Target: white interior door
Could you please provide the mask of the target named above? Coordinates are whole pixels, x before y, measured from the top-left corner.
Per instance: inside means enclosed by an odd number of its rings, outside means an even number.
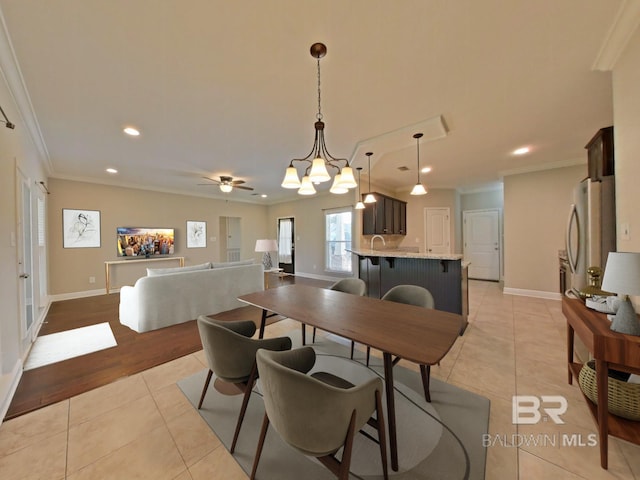
[[[426,252],[432,254],[446,254],[451,253],[450,246],[450,208],[440,207],[438,208],[425,208],[425,241]]]
[[[463,211],[464,259],[470,263],[468,273],[469,278],[498,281],[500,277],[500,245],[499,210],[483,210],[479,211]]]
[[[241,217],[220,217],[220,257],[222,261],[237,261],[241,260],[241,247],[242,243],[241,226]]]
[[[17,229],[19,237],[17,242],[19,286],[19,295],[22,339],[25,339],[35,331],[33,328],[34,318],[34,290],[32,270],[33,262],[32,223],[31,195],[30,184],[28,180],[18,168],[16,175],[17,181],[18,210]]]

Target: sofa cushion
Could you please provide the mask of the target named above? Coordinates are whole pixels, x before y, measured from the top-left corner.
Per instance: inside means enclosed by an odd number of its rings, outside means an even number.
[[[182,267],[160,268],[150,269],[152,268],[147,268],[147,276],[154,276],[185,272],[195,271],[202,270],[206,270],[211,268],[211,262],[206,262],[206,263],[195,265]]]
[[[233,261],[229,262],[211,262],[211,268],[224,268],[236,266],[249,265],[253,264],[256,262],[252,259],[248,259],[250,260]]]

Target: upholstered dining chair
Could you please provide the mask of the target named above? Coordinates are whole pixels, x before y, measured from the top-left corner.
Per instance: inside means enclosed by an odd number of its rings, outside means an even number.
[[[255,477],[270,422],[284,442],[305,455],[314,457],[340,479],[348,480],[354,435],[367,423],[377,430],[384,478],[388,479],[385,429],[381,397],[383,389],[382,379],[375,377],[356,386],[347,381],[328,372],[318,372],[308,375],[315,363],[315,351],[309,346],[282,352],[259,350],[256,357],[265,407],[265,413],[250,479]],[[335,453],[344,446],[341,460],[336,459]],[[374,437],[365,434],[369,439]]]
[[[263,339],[251,339],[257,329],[255,324],[252,320],[242,321],[217,321],[205,316],[200,316],[197,320],[198,328],[209,369],[197,408],[201,408],[213,374],[222,381],[234,384],[244,393],[242,405],[240,410],[230,451],[234,452],[252,389],[257,378],[258,373],[255,358],[257,349],[280,350],[291,350],[292,343],[290,338],[286,337]]]
[[[328,289],[342,292],[365,297],[367,288],[365,282],[359,278],[345,278],[336,282],[328,288]],[[351,341],[351,359],[353,359],[355,342]],[[313,327],[312,340],[315,344],[316,331],[316,327]],[[302,323],[303,339],[303,346],[304,344],[306,326]]]
[[[397,285],[389,290],[383,295],[382,300],[412,305],[429,309],[433,309],[435,304],[432,294],[426,288],[414,285]],[[431,402],[429,390],[430,370],[430,365],[420,365],[420,369],[426,402]],[[366,363],[369,364],[370,351],[370,347],[367,347]]]

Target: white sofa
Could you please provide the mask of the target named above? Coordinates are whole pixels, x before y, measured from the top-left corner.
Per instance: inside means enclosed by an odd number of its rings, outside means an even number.
[[[204,269],[181,271],[177,269],[167,269],[175,272],[143,277],[137,280],[134,286],[123,286],[120,291],[119,317],[120,323],[138,332],[145,332],[196,319],[200,315],[209,315],[237,308],[246,305],[237,300],[238,296],[264,289],[263,265],[259,264],[233,266],[218,266]]]

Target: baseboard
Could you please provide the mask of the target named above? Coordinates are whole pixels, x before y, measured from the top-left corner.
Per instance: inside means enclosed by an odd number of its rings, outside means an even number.
[[[11,372],[0,376],[0,424],[1,424],[8,410],[21,378],[23,370],[23,364],[21,360],[17,360]]]
[[[49,297],[51,302],[58,301],[89,297],[93,296],[104,295],[106,294],[106,289],[99,289],[95,290],[90,290],[78,292],[73,292],[61,294],[50,295]],[[112,288],[109,293],[114,293],[119,292],[119,288]]]
[[[508,288],[503,288],[503,294],[531,297],[552,300],[556,300],[560,301],[562,299],[562,295],[560,293],[543,291],[522,289]]]

